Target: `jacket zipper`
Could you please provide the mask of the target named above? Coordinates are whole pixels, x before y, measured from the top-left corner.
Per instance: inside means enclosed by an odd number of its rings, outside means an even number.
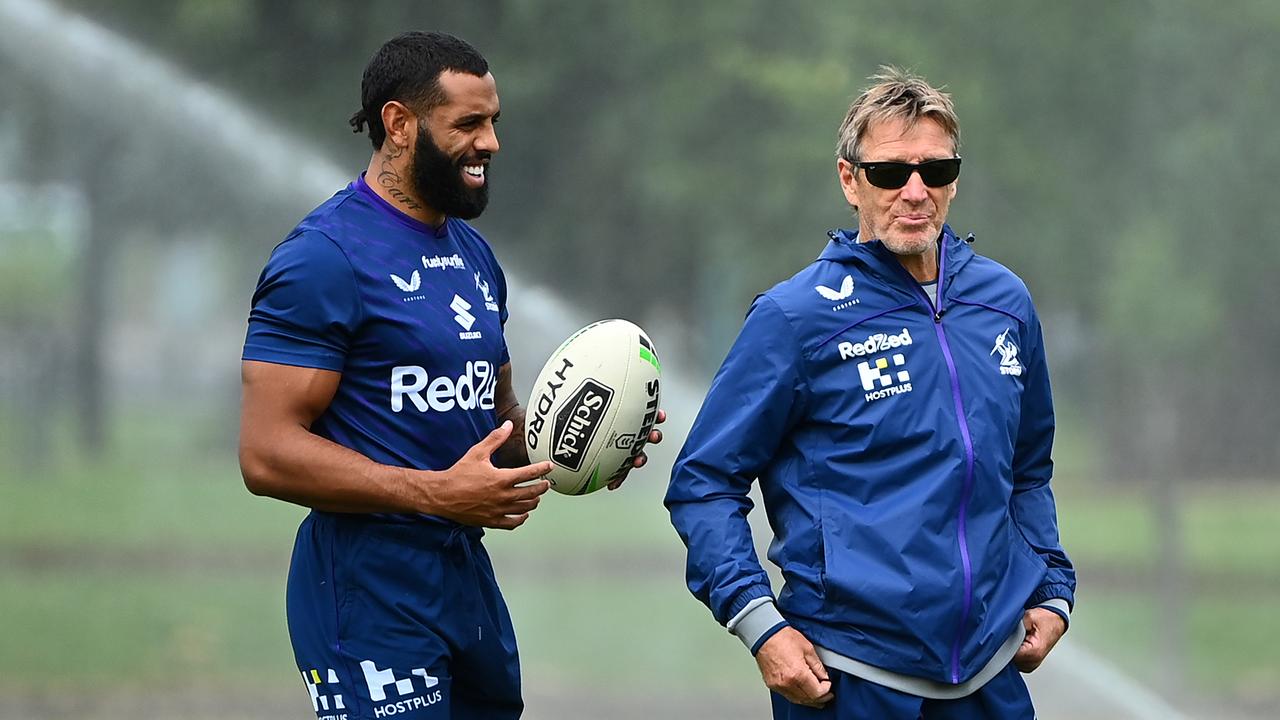
[[[967,541],[967,512],[972,490],[974,471],[974,450],[959,385],[958,371],[942,325],[946,257],[945,242],[939,244],[939,261],[936,303],[931,303],[917,281],[912,280],[926,306],[932,310],[933,323],[949,372],[952,394],[964,448],[966,469],[957,521],[957,535],[962,565],[964,582],[964,599],[951,654],[951,684],[959,684],[960,649],[972,604],[972,567]]]

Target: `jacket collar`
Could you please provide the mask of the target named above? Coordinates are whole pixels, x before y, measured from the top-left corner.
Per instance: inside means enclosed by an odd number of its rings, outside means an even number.
[[[861,265],[889,283],[901,283],[910,277],[892,252],[879,239],[866,242],[857,242],[858,230],[837,229],[827,232],[830,240],[818,259]],[[945,273],[942,283],[944,287],[950,287],[952,280],[959,271],[974,255],[969,243],[959,239],[949,225],[944,225],[939,240],[941,251],[939,259],[941,271]]]

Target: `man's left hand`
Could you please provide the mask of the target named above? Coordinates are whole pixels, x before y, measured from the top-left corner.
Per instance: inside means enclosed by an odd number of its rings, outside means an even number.
[[[1066,631],[1066,625],[1061,616],[1054,612],[1043,608],[1032,608],[1025,611],[1023,619],[1026,635],[1012,661],[1022,673],[1030,673],[1039,667],[1045,658]]]
[[[609,490],[616,490],[622,485],[631,469],[643,467],[647,462],[647,455],[642,451],[635,459],[633,463],[633,468],[626,468],[616,475],[607,486]],[[649,437],[647,442],[650,444],[656,444],[661,442],[663,438],[663,433],[656,428],[650,431]],[[655,425],[663,423],[667,418],[665,411],[659,408],[656,415]]]

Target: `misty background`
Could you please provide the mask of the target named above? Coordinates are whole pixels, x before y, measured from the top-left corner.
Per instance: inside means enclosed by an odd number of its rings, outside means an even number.
[[[683,588],[683,549],[660,503],[672,457],[753,296],[808,264],[826,244],[825,230],[853,224],[834,175],[835,131],[850,102],[882,62],[909,67],[954,94],[965,162],[949,224],[1028,282],[1043,318],[1059,416],[1055,486],[1064,543],[1081,578],[1071,631],[1032,681],[1042,718],[1280,717],[1280,437],[1278,216],[1269,205],[1280,178],[1278,4],[1261,0],[1034,3],[549,2],[494,0],[449,3],[228,0],[0,0],[0,718],[313,718],[286,636],[282,597],[293,533],[305,510],[245,492],[235,459],[241,348],[251,293],[267,255],[301,217],[364,169],[371,146],[348,128],[365,62],[385,39],[410,28],[454,32],[488,57],[503,105],[489,210],[476,221],[512,278],[510,340],[522,397],[548,354],[573,330],[591,320],[625,316],[648,330],[663,357],[668,438],[620,492],[547,499],[524,528],[486,537],[520,638],[529,718],[764,718],[768,699],[749,654]]]

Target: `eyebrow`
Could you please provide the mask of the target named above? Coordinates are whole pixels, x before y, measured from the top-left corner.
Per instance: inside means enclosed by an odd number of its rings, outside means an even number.
[[[454,125],[465,125],[489,118],[496,122],[502,113],[500,111],[495,113],[491,116],[485,113],[470,113],[458,118]]]

